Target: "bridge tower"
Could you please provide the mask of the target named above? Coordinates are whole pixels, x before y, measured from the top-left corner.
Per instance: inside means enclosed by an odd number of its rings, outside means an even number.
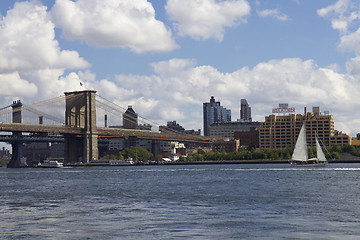
[[[65,120],[66,126],[78,128],[82,128],[82,134],[77,136],[70,134],[64,134],[65,146],[65,163],[80,162],[88,163],[92,160],[98,160],[98,138],[96,122],[96,118],[95,97],[96,91],[92,90],[84,90],[86,91],[65,92],[66,105]]]
[[[21,160],[20,160],[23,156],[23,143],[21,140],[22,136],[22,132],[13,132],[13,136],[17,139],[11,142],[12,148],[12,156],[10,161],[7,166],[9,168],[13,168],[20,167],[21,165]],[[13,101],[13,104],[9,106],[13,107],[12,108],[12,122],[15,123],[22,123],[22,106],[23,106],[20,100],[16,100],[18,101]]]

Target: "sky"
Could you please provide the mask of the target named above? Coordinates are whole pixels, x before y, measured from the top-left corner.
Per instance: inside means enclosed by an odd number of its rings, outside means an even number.
[[[240,99],[245,98],[251,106],[253,121],[263,121],[279,103],[287,103],[296,109],[296,113],[304,113],[304,107],[311,111],[313,106],[319,106],[322,112],[327,111],[334,116],[335,128],[354,137],[360,130],[360,1],[354,0],[250,0],[52,0],[34,0],[26,1],[0,0],[0,107],[9,105],[13,100],[20,99],[25,105],[61,96],[64,92],[89,89],[96,90],[99,95],[125,108],[130,104],[140,116],[162,124],[174,120],[187,129],[203,129],[202,105],[213,97],[232,112],[232,120],[236,121],[240,114]]]

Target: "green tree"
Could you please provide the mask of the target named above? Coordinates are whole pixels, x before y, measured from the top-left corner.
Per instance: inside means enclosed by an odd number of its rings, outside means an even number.
[[[120,153],[125,157],[123,158],[132,158],[136,163],[141,162],[147,162],[151,159],[153,158],[153,154],[148,151],[145,148],[141,147],[137,147],[134,146],[126,148]]]
[[[199,148],[197,152],[199,154],[205,154],[205,151]]]

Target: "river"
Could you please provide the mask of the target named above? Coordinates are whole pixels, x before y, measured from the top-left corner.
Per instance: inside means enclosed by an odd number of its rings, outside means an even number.
[[[332,164],[323,168],[294,168],[287,164],[248,164],[220,165],[147,166],[66,168],[56,169],[25,168],[21,169],[12,169],[0,168],[0,239],[360,239],[360,164]]]

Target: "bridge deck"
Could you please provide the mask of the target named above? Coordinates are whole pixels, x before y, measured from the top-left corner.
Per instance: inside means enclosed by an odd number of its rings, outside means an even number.
[[[133,129],[111,128],[97,128],[97,132],[93,132],[93,134],[96,134],[102,137],[114,137],[114,136],[127,138],[128,137],[132,137],[154,139],[173,141],[202,142],[209,143],[215,140],[211,137],[206,137],[197,135],[183,134],[167,133],[163,133],[156,131],[139,130]],[[40,133],[63,134],[69,134],[80,135],[84,133],[84,129],[60,125],[48,125],[16,123],[0,123],[0,132],[17,132]]]

